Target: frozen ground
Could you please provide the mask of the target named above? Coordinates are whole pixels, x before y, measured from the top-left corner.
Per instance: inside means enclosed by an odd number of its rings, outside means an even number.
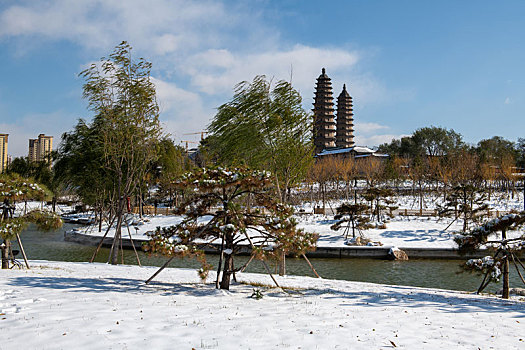
[[[279,278],[279,284],[288,287],[299,288],[288,294],[278,289],[244,284],[248,282],[270,285],[272,280],[267,275],[239,274],[238,278],[243,284],[233,284],[231,292],[215,290],[213,283],[200,283],[195,270],[165,269],[150,286],[143,283],[156,269],[152,267],[114,266],[99,264],[32,261],[32,270],[2,270],[0,284],[0,327],[2,334],[0,349],[136,349],[145,347],[152,349],[438,349],[525,349],[525,300],[516,298],[506,301],[490,296],[481,296],[441,290],[295,277]],[[260,288],[264,296],[260,301],[250,297],[254,288]]]

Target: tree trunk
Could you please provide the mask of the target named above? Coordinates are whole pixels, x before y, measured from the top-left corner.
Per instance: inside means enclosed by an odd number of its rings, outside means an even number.
[[[286,273],[286,255],[283,250],[281,253],[281,258],[279,262],[279,274],[280,276],[284,276]]]
[[[117,214],[117,222],[114,236],[112,253],[111,258],[111,264],[113,265],[117,265],[118,263],[118,257],[119,247],[121,236],[122,218],[123,214],[123,210],[122,205],[123,199],[121,198],[119,202]]]
[[[506,250],[505,255],[503,262],[503,285],[502,298],[504,299],[508,299],[509,297],[509,263],[508,250],[507,252]],[[507,237],[506,236],[506,231],[504,228],[502,231],[502,240],[505,241]]]
[[[226,248],[232,250],[231,254],[225,254],[224,265],[224,267],[222,277],[220,284],[220,289],[222,289],[229,290],[231,275],[233,272],[234,268],[233,263],[233,241],[228,241],[226,245]]]
[[[8,253],[9,251],[10,241],[5,239],[3,245],[2,243],[1,252],[2,263],[1,265],[2,269],[8,269],[9,267]]]
[[[98,232],[101,232],[102,230],[103,213],[102,208],[101,207],[100,211],[100,215],[98,228]]]

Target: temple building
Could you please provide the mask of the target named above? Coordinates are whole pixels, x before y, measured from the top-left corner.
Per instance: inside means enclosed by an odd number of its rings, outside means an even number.
[[[355,145],[354,141],[353,128],[353,109],[352,98],[349,94],[346,89],[346,84],[343,85],[343,90],[338,97],[337,102],[337,112],[336,135],[336,147],[341,148],[349,148]]]
[[[314,126],[313,135],[315,156],[320,157],[328,155],[345,157],[350,156],[355,158],[372,156],[377,157],[388,157],[388,155],[380,154],[367,147],[355,146],[354,137],[354,126],[353,101],[344,84],[342,92],[339,95],[337,101],[337,121],[334,120],[334,107],[331,80],[326,73],[325,68],[322,68],[322,73],[317,79],[314,100]]]
[[[313,110],[314,114],[314,140],[315,152],[316,154],[321,152],[325,149],[336,147],[336,123],[334,120],[334,108],[331,79],[326,74],[324,67],[322,73],[317,79]]]

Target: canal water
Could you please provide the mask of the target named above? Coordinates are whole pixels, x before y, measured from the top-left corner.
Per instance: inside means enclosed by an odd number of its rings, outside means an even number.
[[[319,274],[324,278],[398,285],[425,287],[457,290],[464,291],[476,291],[481,281],[481,276],[467,273],[460,273],[460,266],[465,260],[418,259],[406,261],[391,261],[372,259],[347,259],[325,258],[312,258],[311,261]],[[56,231],[42,232],[31,226],[21,234],[22,243],[29,259],[42,260],[84,262],[89,261],[95,249],[95,246],[87,246],[76,243],[64,241],[64,232],[79,226],[72,224],[65,224],[62,228]],[[292,275],[314,276],[311,269],[303,259],[288,258],[286,262],[287,274]],[[166,261],[165,257],[146,256],[143,252],[138,252],[142,265],[161,266]],[[199,263],[194,260],[184,259],[175,259],[170,263],[170,267],[199,268]],[[264,267],[260,261],[252,261],[246,272],[266,273]],[[124,264],[137,264],[136,258],[132,250],[124,250]],[[97,257],[96,262],[108,262],[109,248],[102,248]],[[513,269],[511,270],[511,287],[524,287]],[[485,291],[494,293],[501,288],[501,283],[492,283]],[[235,266],[240,266],[247,261],[248,257],[241,256],[235,258]],[[218,255],[208,255],[207,259],[213,266],[217,267]],[[15,241],[13,249],[18,249]],[[17,258],[22,261],[20,253]]]

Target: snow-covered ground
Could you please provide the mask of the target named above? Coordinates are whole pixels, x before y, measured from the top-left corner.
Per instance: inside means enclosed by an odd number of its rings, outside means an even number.
[[[465,293],[431,289],[295,277],[277,278],[282,287],[297,288],[286,294],[277,288],[244,284],[248,282],[271,286],[271,280],[267,275],[239,274],[238,278],[243,284],[233,284],[229,292],[214,289],[212,273],[207,283],[201,283],[195,270],[179,269],[165,269],[150,286],[143,283],[158,268],[99,264],[32,261],[32,270],[2,270],[0,284],[0,309],[1,349],[136,349],[146,347],[150,349],[446,349],[525,349],[525,299],[502,300],[492,296],[478,296]],[[262,290],[263,298],[258,300],[251,297],[254,288]]]
[[[520,211],[524,209],[523,192],[519,191],[512,196],[510,193],[495,192],[490,199],[485,201],[491,211],[507,212],[513,210]],[[392,205],[397,207],[401,210],[405,209],[412,210],[419,210],[420,206],[419,201],[419,197],[416,192],[416,196],[408,195],[401,195],[389,198],[395,202]],[[433,210],[437,209],[438,205],[443,205],[444,201],[443,196],[438,194],[425,194],[423,197],[423,201],[422,206],[423,210]],[[297,210],[301,210],[307,213],[312,213],[315,206],[322,206],[322,201],[317,201],[312,203],[306,202],[297,206]],[[329,209],[331,208],[335,211],[338,206],[347,201],[342,199],[340,200],[330,200],[326,202],[326,208]],[[353,201],[352,197],[349,201]]]
[[[457,246],[453,240],[454,234],[452,234],[463,226],[461,221],[454,222],[446,231],[447,226],[451,223],[451,219],[441,219],[422,217],[405,217],[399,216],[386,223],[386,229],[380,229],[376,228],[363,231],[364,236],[374,241],[380,242],[385,246],[390,246],[406,248],[419,248],[423,247],[436,248],[455,248]],[[318,247],[338,247],[345,246],[345,240],[343,234],[343,229],[336,231],[331,230],[330,226],[335,223],[333,217],[322,215],[306,215],[299,222],[298,226],[308,232],[315,232],[319,234]]]
[[[453,232],[459,230],[462,226],[462,221],[454,222],[446,231],[447,226],[451,223],[451,219],[441,219],[422,217],[405,217],[399,216],[386,223],[386,229],[371,229],[363,231],[364,236],[374,241],[379,241],[385,246],[392,246],[404,248],[418,248],[422,247],[439,248],[456,248],[453,238]],[[343,229],[334,232],[330,227],[335,223],[333,216],[309,214],[298,216],[298,226],[306,231],[320,234],[318,247],[346,247]],[[163,227],[178,224],[181,220],[179,216],[146,216],[139,226],[130,225],[129,230],[134,240],[147,240],[146,232],[152,232],[158,227]],[[98,233],[98,225],[78,229],[80,231],[91,235],[102,236],[108,226],[103,227],[102,231]],[[124,238],[130,237],[126,226],[123,231]],[[113,237],[114,229],[108,233],[108,237]]]

